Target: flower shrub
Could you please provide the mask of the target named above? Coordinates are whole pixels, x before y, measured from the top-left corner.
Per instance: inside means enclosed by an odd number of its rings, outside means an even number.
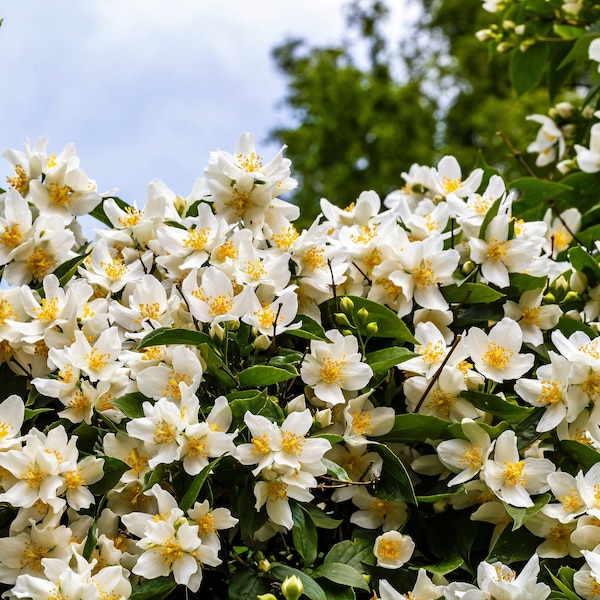
[[[348,599],[357,597],[406,598],[594,599],[600,592],[600,339],[597,334],[600,297],[597,119],[592,107],[600,87],[592,66],[591,91],[532,119],[543,126],[529,150],[538,154],[537,166],[558,165],[554,178],[525,177],[509,184],[481,159],[466,177],[454,157],[444,156],[435,167],[415,165],[404,176],[405,186],[382,200],[369,190],[343,211],[323,198],[321,216],[305,231],[293,227],[300,209],[279,197],[297,185],[282,150],[267,164],[257,153],[252,136],[244,133],[233,153],[213,152],[203,178],[185,198],[153,180],[143,209],[95,189],[70,144],[57,156],[47,153],[47,139],[4,154],[14,170],[1,197],[0,367],[3,385],[0,407],[0,578],[6,597],[79,599],[196,597]],[[542,55],[575,70],[598,58],[596,7],[535,1],[501,3],[486,1],[486,9],[502,12],[502,27],[479,33],[503,52],[513,47],[512,75],[520,94],[533,80],[523,77]],[[77,218],[89,213],[103,224],[91,242],[84,238]]]

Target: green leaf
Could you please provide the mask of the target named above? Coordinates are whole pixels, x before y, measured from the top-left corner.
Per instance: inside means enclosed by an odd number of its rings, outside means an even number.
[[[592,447],[585,445],[573,440],[563,440],[559,442],[559,448],[572,458],[585,469],[588,469],[600,461],[600,453]]]
[[[114,200],[118,207],[124,210],[132,207],[120,198],[115,196],[111,196],[103,199],[93,210],[89,212],[89,215],[95,218],[99,221],[105,225],[110,229],[114,228],[113,224],[107,216],[104,210],[103,204],[106,200],[110,199]]]
[[[280,383],[299,376],[297,372],[291,365],[292,373],[290,370],[278,367],[262,365],[256,365],[239,372],[238,376],[241,387],[248,388],[255,387],[262,388],[276,383]]]
[[[165,477],[165,472],[166,468],[165,464],[160,463],[154,469],[146,473],[144,479],[144,483],[142,491],[144,492],[152,488],[155,484],[159,484],[164,481]]]
[[[43,413],[50,412],[54,411],[56,409],[50,408],[45,408],[33,409],[25,408],[24,415],[24,422],[26,422],[32,419],[38,415]]]
[[[343,519],[335,519],[329,516],[320,508],[312,504],[305,503],[300,506],[307,513],[316,527],[324,529],[335,529],[343,523]]]
[[[361,297],[351,296],[346,296],[354,303],[353,314],[361,335],[367,336],[366,325],[374,321],[378,326],[378,331],[375,337],[380,338],[392,339],[417,344],[419,343],[414,337],[404,322],[398,316],[395,312],[379,303]],[[321,309],[329,315],[339,312],[336,302],[339,303],[340,298],[332,298],[321,305]],[[356,317],[356,313],[363,308],[368,311],[368,317],[361,321]]]
[[[528,560],[535,552],[540,543],[540,538],[528,531],[527,528],[522,527],[516,531],[512,531],[509,527],[504,529],[486,558],[487,562],[491,563],[498,561],[508,564],[515,562]]]
[[[185,512],[192,508],[197,499],[200,492],[204,484],[209,476],[214,470],[218,464],[226,455],[222,455],[212,461],[207,465],[194,477],[185,494],[179,503],[179,507]]]
[[[104,456],[103,473],[104,473],[102,479],[95,483],[89,486],[90,491],[95,495],[105,494],[115,487],[123,474],[132,468],[124,462],[116,458],[108,456]]]
[[[365,358],[368,365],[372,368],[373,372],[385,371],[405,361],[419,355],[403,347],[392,346],[387,348],[368,353]]]
[[[600,266],[596,260],[585,250],[579,246],[568,249],[568,254],[569,260],[573,268],[577,271],[582,273],[586,276],[591,287],[595,287],[600,280]]]
[[[193,346],[198,346],[203,343],[207,343],[213,345],[212,339],[205,333],[198,331],[179,328],[174,328],[163,327],[152,331],[143,338],[138,345],[138,350],[152,346],[183,344]]]
[[[408,443],[417,441],[424,442],[428,439],[438,439],[443,437],[449,425],[448,422],[432,415],[410,413],[397,415],[392,430],[388,433],[378,438],[379,440],[387,443],[398,442]]]
[[[405,502],[416,504],[416,499],[413,487],[412,482],[403,464],[397,456],[384,444],[369,442],[373,449],[383,458],[383,463],[381,475],[375,486],[374,495],[379,498],[392,501]]]
[[[291,506],[293,519],[292,538],[295,547],[302,559],[305,567],[310,566],[315,560],[317,556],[317,550],[318,540],[315,525],[299,504],[293,503]]]
[[[328,341],[323,328],[319,323],[309,316],[300,313],[294,320],[293,323],[302,323],[302,327],[298,329],[288,330],[283,333],[288,335],[305,339],[314,340]]]
[[[324,559],[324,563],[342,563],[360,570],[363,564],[375,564],[375,558],[373,554],[373,544],[368,540],[360,538],[356,538],[353,540],[345,540],[334,545],[327,554]]]
[[[369,586],[359,571],[353,567],[343,563],[337,562],[326,562],[316,568],[312,574],[313,578],[318,578],[322,577],[336,583],[353,587],[369,591]]]
[[[571,337],[569,336],[576,331],[581,331],[585,333],[592,339],[597,336],[596,332],[587,324],[565,315],[564,315],[559,318],[557,329],[567,337]]]
[[[90,252],[74,257],[59,265],[52,273],[58,278],[61,287],[65,287],[75,274],[78,268],[85,260],[89,256]]]
[[[598,36],[597,32],[593,34],[585,34],[577,37],[577,39],[570,51],[559,66],[561,68],[571,63],[577,63],[588,59],[589,45]]]
[[[518,424],[530,415],[535,409],[532,407],[523,407],[509,402],[497,395],[471,391],[463,391],[461,395],[464,398],[477,408],[493,415],[512,424]]]
[[[524,177],[511,182],[510,189],[517,189],[521,193],[516,202],[518,207],[521,203],[529,209],[534,205],[541,203],[545,203],[550,199],[564,192],[572,191],[571,187],[562,183],[555,182],[532,177]]]
[[[572,589],[566,585],[563,581],[552,574],[546,566],[546,568],[550,576],[555,584],[564,595],[567,600],[581,600],[580,596]]]
[[[451,303],[468,304],[488,304],[497,301],[506,295],[485,284],[479,283],[471,283],[467,282],[460,285],[451,285],[440,288],[445,300]]]
[[[504,502],[504,506],[507,512],[513,518],[513,525],[512,530],[515,531],[524,525],[524,523],[536,514],[548,503],[551,498],[550,494],[545,493],[538,497],[535,501],[533,506],[525,508],[514,507]]]
[[[518,96],[521,96],[535,87],[540,83],[545,72],[549,54],[549,48],[547,44],[543,43],[537,43],[529,47],[524,52],[517,49],[511,53],[509,68],[509,78]]]
[[[132,586],[132,592],[130,596],[130,600],[163,600],[175,589],[177,585],[173,579],[172,575],[164,577],[158,577],[154,579],[149,579],[143,580],[141,584]]]
[[[257,595],[268,593],[270,590],[270,586],[267,580],[258,576],[254,570],[246,568],[232,574],[229,580],[228,591],[228,600],[256,600]]]
[[[213,376],[228,390],[238,385],[238,383],[229,370],[229,369],[223,360],[215,351],[211,344],[207,343],[201,343],[198,348],[207,366],[205,373],[209,373]]]
[[[525,273],[510,273],[509,276],[511,286],[516,288],[521,292],[546,288],[545,287],[548,280],[546,276],[535,276]]]
[[[144,417],[144,413],[142,405],[145,402],[152,402],[140,392],[131,392],[133,393],[126,394],[112,401],[110,403],[118,408],[129,418],[139,418]]]
[[[553,31],[562,38],[569,40],[576,39],[586,32],[583,28],[575,26],[567,25],[559,23],[553,23]]]
[[[94,518],[88,530],[88,531],[82,555],[88,562],[91,561],[97,542],[97,522]]]
[[[333,476],[337,479],[342,481],[346,481],[350,482],[351,480],[347,473],[345,469],[333,461],[325,458],[320,460],[327,469],[327,473]]]
[[[259,414],[266,403],[271,401],[266,390],[258,392],[254,390],[245,390],[243,391],[233,392],[227,396],[232,413],[233,419],[242,419],[246,412],[248,411],[254,414]]]
[[[485,240],[485,236],[488,226],[492,219],[496,217],[498,213],[502,197],[496,199],[492,205],[488,210],[482,222],[480,229],[479,238]]]
[[[325,592],[328,600],[356,600],[356,594],[353,589],[346,586],[340,585],[326,580],[321,582],[321,586]]]
[[[435,564],[426,565],[423,567],[425,570],[438,575],[445,575],[461,567],[465,563],[462,557],[458,555],[447,558]]]
[[[304,594],[311,600],[327,600],[326,594],[317,582],[300,570],[278,563],[274,563],[269,571],[278,581],[283,582],[285,578],[294,575],[298,576],[302,581],[304,588]]]

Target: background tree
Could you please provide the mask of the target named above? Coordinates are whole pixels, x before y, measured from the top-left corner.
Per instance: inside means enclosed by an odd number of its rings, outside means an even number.
[[[353,0],[345,6],[348,37],[335,47],[310,47],[301,39],[288,40],[273,50],[273,56],[278,68],[288,79],[288,90],[283,104],[291,111],[297,125],[273,129],[272,138],[288,145],[287,154],[294,164],[294,174],[301,182],[293,199],[302,206],[307,219],[318,214],[320,197],[324,197],[341,206],[347,206],[363,189],[373,189],[383,196],[402,185],[401,173],[414,163],[433,164],[444,154],[454,154],[462,164],[474,164],[481,149],[487,162],[505,171],[518,167],[501,138],[495,134],[499,130],[523,151],[536,126],[526,127],[524,118],[534,104],[539,108],[540,99],[536,96],[517,103],[508,81],[505,56],[490,57],[488,50],[474,35],[491,24],[491,16],[481,10],[481,0],[407,0],[407,14],[419,14],[408,26],[399,44],[386,35],[384,26],[390,10],[383,0]]]

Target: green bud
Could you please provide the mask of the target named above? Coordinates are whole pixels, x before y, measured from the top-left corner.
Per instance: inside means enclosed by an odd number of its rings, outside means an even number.
[[[281,590],[284,597],[288,600],[298,600],[302,594],[304,589],[303,584],[300,578],[296,575],[291,575],[293,576],[286,577],[281,586]]]
[[[277,599],[274,595],[270,593],[266,593],[266,594],[257,595],[257,600],[277,600]]]
[[[544,304],[552,304],[556,302],[556,299],[553,293],[549,292],[544,296]]]
[[[580,300],[580,297],[578,293],[574,291],[569,291],[565,296],[563,300],[564,303]]]
[[[352,331],[348,329],[344,329],[340,332],[345,336],[349,336],[353,335]]]
[[[345,313],[334,313],[334,318],[337,324],[341,326],[348,327],[352,327],[352,325],[349,320]]]
[[[271,564],[265,557],[258,562],[258,570],[259,574],[263,574],[269,571],[271,567]],[[259,598],[261,598],[260,595]]]
[[[263,351],[267,349],[271,346],[271,339],[267,336],[261,333],[253,342],[252,344],[254,348],[260,351]]]
[[[375,322],[371,322],[366,325],[366,331],[368,336],[370,337],[376,335],[378,332],[378,324]]]
[[[340,306],[343,311],[348,314],[352,313],[354,309],[354,304],[352,300],[348,297],[346,296],[340,299]]]
[[[475,264],[472,260],[468,260],[463,265],[461,270],[464,275],[469,275],[475,268]]]
[[[239,320],[231,320],[233,321],[229,321],[225,322],[226,330],[234,332],[238,330],[240,326],[240,324]]]
[[[369,313],[367,309],[363,307],[357,311],[357,316],[360,323],[365,323],[368,317],[369,317]]]

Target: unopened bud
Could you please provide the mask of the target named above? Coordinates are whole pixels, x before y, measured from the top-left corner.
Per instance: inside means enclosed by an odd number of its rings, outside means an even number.
[[[467,260],[462,267],[461,271],[464,275],[468,275],[474,270],[476,266],[474,262],[471,260]]]
[[[225,336],[225,329],[218,323],[211,325],[209,333],[212,340],[218,342],[222,342]]]
[[[578,271],[574,271],[571,275],[569,279],[569,284],[572,292],[575,292],[579,294],[584,292],[584,291],[588,286],[588,280],[585,274]]]
[[[352,327],[352,326],[346,314],[342,313],[334,313],[334,318],[337,324],[341,326],[348,327]]]
[[[276,596],[270,593],[266,593],[266,594],[257,595],[257,600],[277,600]]]
[[[545,293],[543,300],[544,300],[544,304],[552,304],[556,302],[556,299],[553,293],[549,292],[546,295]]]
[[[233,321],[229,321],[225,322],[226,330],[234,332],[238,330],[240,326],[240,324],[239,320],[231,320]]]
[[[375,322],[371,322],[367,324],[366,328],[366,332],[369,337],[376,335],[378,332],[378,324]]]
[[[348,314],[352,313],[354,309],[354,303],[349,297],[345,296],[340,299],[340,306],[343,311]]]
[[[258,562],[258,572],[261,573],[265,573],[269,571],[271,567],[271,564],[265,557]],[[258,596],[259,599],[262,596]]]
[[[497,47],[496,49],[498,53],[505,53],[513,49],[514,48],[514,44],[507,42],[501,42]]]
[[[319,424],[323,428],[330,426],[332,423],[332,412],[330,408],[322,410],[318,410],[315,415],[315,422]]]
[[[261,334],[253,341],[253,347],[258,350],[263,351],[269,348],[271,344],[271,339],[267,335]]]
[[[564,303],[566,303],[580,300],[580,297],[578,293],[574,291],[569,291],[565,296],[563,300]]]
[[[281,586],[281,590],[284,597],[288,600],[298,600],[302,594],[304,589],[303,584],[300,578],[296,575],[291,575],[293,576],[286,577]]]
[[[357,312],[357,316],[360,323],[365,323],[368,317],[369,317],[369,313],[367,309],[363,307],[364,308],[360,308]]]

